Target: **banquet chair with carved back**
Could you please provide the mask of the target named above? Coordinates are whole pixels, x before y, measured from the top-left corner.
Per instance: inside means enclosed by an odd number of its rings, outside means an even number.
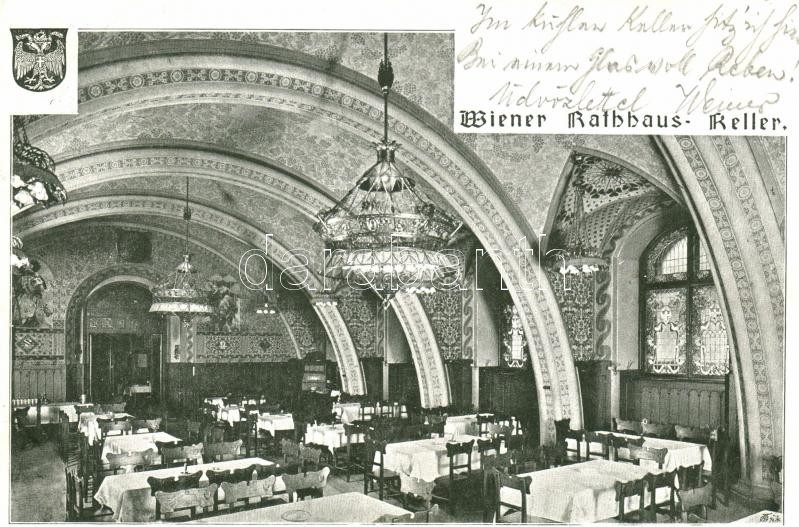
[[[641,435],[645,437],[649,437],[665,439],[673,439],[675,435],[675,430],[674,425],[663,423],[656,423],[645,421],[641,421],[642,434]]]
[[[205,444],[204,443],[203,454],[204,459],[208,462],[213,461],[223,461],[234,460],[240,458],[240,453],[243,442],[240,438],[239,440],[225,442]]]
[[[215,422],[206,427],[203,434],[203,442],[210,443],[217,443],[225,441],[228,436],[229,423],[225,422]]]
[[[298,445],[299,457],[299,463],[304,471],[309,469],[314,470],[319,470],[322,451],[318,448],[301,444]]]
[[[650,512],[652,521],[657,522],[657,513],[667,514],[672,523],[677,521],[676,494],[678,483],[678,469],[655,473],[651,473],[647,475],[650,500]],[[666,489],[669,498],[664,501],[658,501],[658,489]]]
[[[132,427],[130,422],[126,421],[112,422],[114,421],[98,421],[104,438],[105,437],[119,435],[126,435],[131,433]]]
[[[694,511],[698,508],[700,513],[697,518],[701,521],[707,521],[707,507],[715,508],[714,483],[704,478],[704,462],[693,466],[678,468],[678,479],[679,485],[675,490],[677,506],[676,514],[682,522],[687,522],[697,517]]]
[[[306,498],[323,498],[324,492],[330,472],[330,467],[324,467],[316,471],[303,472],[296,474],[283,474],[282,478],[291,502],[296,500],[302,501]]]
[[[167,519],[166,515],[178,514],[188,512],[191,520],[213,511],[215,506],[215,499],[218,487],[215,483],[205,487],[183,489],[172,492],[157,491],[155,494],[156,504],[155,517],[156,521]],[[173,515],[168,518],[171,522],[176,519]]]
[[[582,443],[584,439],[584,430],[574,430],[570,428],[570,424],[571,418],[558,420],[554,422],[556,430],[556,443],[565,447],[566,456],[563,461],[567,463],[581,462]],[[568,448],[567,439],[573,439],[576,443],[576,448]]]
[[[586,459],[600,459],[611,460],[611,435],[609,434],[598,433],[593,431],[585,431],[586,453]],[[592,445],[599,445],[601,451],[592,450]]]
[[[496,486],[494,474],[497,471],[507,474],[515,473],[514,452],[507,452],[502,454],[498,453],[490,456],[483,457],[481,461],[482,469],[482,478],[480,494],[483,514],[483,523],[490,523],[496,509],[496,502],[498,498],[496,494]]]
[[[146,426],[151,433],[159,432],[161,429],[163,421],[163,418],[159,417],[157,418],[149,419],[145,419]]]
[[[274,496],[273,492],[276,480],[276,476],[272,475],[262,479],[251,479],[234,482],[228,481],[224,481],[220,484],[224,495],[224,504],[230,509],[234,508],[239,502],[244,502],[244,507],[257,506],[264,506],[268,504]]]
[[[143,451],[117,454],[109,453],[107,455],[109,470],[110,474],[117,474],[121,472],[125,473],[138,472],[146,469],[153,464],[153,451],[148,450]]]
[[[344,436],[346,440],[346,459],[345,463],[346,477],[348,483],[353,473],[362,473],[365,469],[363,461],[365,445],[363,441],[365,432],[364,426],[358,424],[344,424]]]
[[[66,521],[71,522],[84,522],[96,520],[104,516],[111,516],[113,512],[102,507],[96,507],[91,497],[87,499],[86,482],[79,469],[74,467],[65,467],[66,497]]]
[[[646,438],[640,437],[634,439],[629,437],[610,434],[607,440],[611,451],[611,460],[622,462],[633,462],[629,455],[629,447],[634,446],[643,446]],[[626,450],[626,455],[622,456],[622,450]]]
[[[184,445],[176,447],[165,447],[161,449],[162,461],[163,466],[168,467],[173,466],[177,466],[181,464],[193,465],[199,463],[202,459],[204,447],[204,443],[200,443],[193,445]]]
[[[676,440],[706,445],[707,446],[711,440],[712,429],[707,428],[693,427],[677,425],[674,425],[674,435]]]
[[[493,415],[484,415],[479,413],[476,415],[477,431],[477,435],[480,437],[486,437],[490,436],[490,426],[495,424],[494,417]]]
[[[641,460],[646,460],[656,462],[659,469],[663,469],[668,451],[666,448],[650,448],[642,446],[630,445],[628,442],[628,447],[630,460],[633,464],[640,465]]]
[[[200,487],[200,482],[203,475],[203,471],[199,471],[189,474],[180,474],[176,476],[164,478],[158,478],[150,475],[146,480],[150,489],[151,496],[155,496],[157,492],[173,492],[181,490],[196,488]]]
[[[475,439],[465,442],[449,442],[445,444],[449,465],[449,471],[447,476],[437,478],[434,493],[434,498],[447,503],[452,511],[457,511],[460,499],[467,499],[474,482],[472,471],[472,461]]]
[[[131,434],[139,434],[150,433],[150,430],[148,426],[146,421],[142,419],[131,420]]]
[[[386,442],[370,438],[366,438],[363,461],[363,469],[364,495],[377,491],[379,499],[382,500],[386,497],[392,497],[399,494],[399,486],[400,482],[398,474],[385,468]]]
[[[300,445],[292,439],[282,439],[280,442],[282,459],[284,464],[296,463],[300,463]]]
[[[651,512],[647,510],[646,496],[648,485],[648,476],[643,478],[624,482],[618,480],[615,484],[615,499],[617,503],[618,511],[616,519],[620,522],[649,523],[651,516]],[[638,497],[638,505],[636,509],[630,510],[627,505],[628,499]]]
[[[528,507],[527,502],[530,491],[530,486],[532,482],[532,478],[528,476],[521,477],[506,474],[494,468],[491,475],[495,488],[495,500],[494,518],[496,523],[503,523],[502,520],[509,512],[520,512],[520,519],[519,523],[527,523],[527,511]],[[520,493],[520,504],[510,503],[502,500],[502,489],[506,488]],[[506,510],[503,515],[503,506]]]
[[[626,420],[618,419],[614,417],[612,420],[612,431],[621,434],[638,435],[642,435],[642,428],[641,421],[631,420]]]

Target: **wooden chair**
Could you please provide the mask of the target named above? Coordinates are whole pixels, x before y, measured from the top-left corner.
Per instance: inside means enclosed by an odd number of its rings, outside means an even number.
[[[132,420],[131,423],[131,430],[132,434],[139,434],[150,433],[150,430],[145,420]]]
[[[71,522],[85,522],[97,519],[103,516],[109,516],[114,513],[110,511],[104,513],[93,506],[90,498],[88,504],[86,503],[85,480],[76,469],[67,467],[65,470],[66,492],[66,521]]]
[[[658,463],[658,468],[662,469],[665,462],[666,455],[668,454],[668,449],[662,448],[662,449],[631,445],[628,444],[628,448],[630,455],[630,460],[633,464],[640,465],[640,460],[650,460]]]
[[[615,498],[618,505],[618,515],[616,519],[621,522],[628,522],[645,523],[649,521],[650,515],[646,509],[646,502],[645,497],[647,486],[647,477],[641,479],[624,482],[617,481],[615,484]],[[633,511],[628,511],[626,505],[627,498],[638,496],[638,509]]]
[[[670,439],[674,437],[674,426],[670,424],[654,423],[645,422],[641,421],[642,435],[646,437],[653,437],[657,438]]]
[[[132,428],[130,422],[126,421],[114,422],[109,422],[101,421],[99,422],[103,437],[118,435],[126,435],[131,433]]]
[[[151,491],[151,496],[155,496],[158,491],[168,493],[188,489],[199,488],[201,479],[203,475],[203,471],[199,471],[189,474],[181,474],[176,477],[158,478],[151,476],[146,479]]]
[[[703,486],[686,489],[680,488],[675,491],[676,496],[677,508],[680,518],[683,523],[689,522],[692,518],[697,517],[691,512],[699,508],[700,514],[697,519],[702,522],[707,522],[707,507],[714,507],[714,490],[712,482]]]
[[[520,519],[520,523],[527,523],[527,497],[530,493],[530,486],[533,480],[529,476],[525,477],[512,476],[504,473],[496,469],[492,469],[491,476],[494,482],[496,499],[495,518],[496,523],[500,523],[503,517],[502,508],[504,507],[509,511],[516,511],[521,513]],[[519,492],[521,497],[521,505],[517,505],[506,502],[502,500],[502,488],[507,488]]]
[[[675,495],[677,488],[677,483],[678,469],[668,472],[664,472],[648,475],[648,485],[650,497],[650,501],[651,521],[657,522],[657,513],[663,513],[668,515],[672,522],[676,522],[677,515],[676,506]],[[662,488],[668,489],[669,497],[667,503],[657,503],[657,491]]]
[[[611,459],[611,438],[609,434],[602,434],[592,431],[585,431],[586,451],[586,459],[590,460],[590,459],[595,458],[609,460]],[[597,452],[591,449],[591,446],[596,444],[600,445],[601,451]]]
[[[467,493],[472,482],[472,457],[475,441],[474,439],[467,442],[447,442],[446,449],[449,462],[449,471],[448,476],[435,480],[437,484],[434,497],[448,503],[453,511],[457,510],[458,498],[464,498]],[[457,460],[458,456],[465,456],[466,461],[459,464]]]
[[[225,481],[221,483],[221,488],[224,494],[224,502],[229,508],[233,508],[236,504],[243,501],[246,507],[253,504],[253,500],[257,500],[262,504],[269,499],[273,497],[273,493],[276,477],[273,475],[263,479],[247,480],[236,482],[231,482]]]
[[[198,442],[203,439],[202,434],[202,427],[201,423],[197,421],[188,420],[185,422],[186,436],[186,440],[192,442]]]
[[[562,444],[556,445],[540,445],[534,454],[537,459],[537,465],[542,469],[557,467],[567,464],[566,446]]]
[[[299,500],[303,500],[308,497],[315,498],[319,498],[323,497],[324,491],[330,471],[330,467],[323,467],[321,470],[294,475],[290,474],[284,474],[282,478],[289,496],[290,501]]]
[[[494,415],[485,415],[477,414],[476,418],[478,429],[478,436],[483,437],[488,437],[490,434],[490,425],[494,424]]]
[[[363,461],[365,455],[363,438],[365,431],[361,425],[355,424],[343,424],[344,428],[346,441],[346,479],[348,483],[352,473],[364,472],[365,468]]]
[[[299,453],[299,444],[291,439],[282,439],[280,442],[281,452],[283,459],[283,464],[298,463],[300,462]]]
[[[706,445],[710,442],[711,430],[707,428],[687,427],[689,426],[674,425],[675,438],[679,441],[693,442]]]
[[[477,448],[480,459],[480,470],[483,470],[483,463],[486,456],[490,456],[489,452],[493,452],[493,455],[499,454],[500,450],[500,446],[501,439],[497,438],[489,438],[485,439],[477,439]]]
[[[612,425],[613,431],[622,434],[639,435],[643,434],[642,433],[641,421],[630,420],[626,420],[618,419],[614,417],[612,420]]]
[[[109,470],[112,474],[118,474],[121,470],[125,473],[138,472],[144,470],[152,464],[152,457],[153,453],[150,449],[145,451],[117,454],[111,453],[107,454]]]
[[[205,444],[203,448],[203,456],[206,461],[224,461],[238,459],[240,456],[240,452],[243,442],[240,438],[239,440],[228,442]]]
[[[154,433],[160,431],[163,419],[161,418],[155,418],[153,419],[146,419],[145,422],[148,429],[151,433]]]
[[[554,422],[556,430],[556,443],[565,446],[566,458],[562,461],[567,462],[581,462],[581,446],[584,434],[584,430],[572,430],[570,427],[570,418],[559,420]],[[569,448],[567,440],[572,438],[576,443],[576,448]]]
[[[214,423],[205,428],[203,436],[203,442],[210,443],[217,443],[224,442],[227,437],[227,431],[229,426],[225,421],[220,423]]]
[[[167,467],[172,466],[177,466],[184,463],[190,465],[197,464],[202,458],[204,446],[202,442],[195,445],[187,445],[176,447],[165,447],[161,450],[162,460],[162,464]]]
[[[172,492],[159,491],[155,493],[156,503],[156,508],[155,515],[156,521],[164,519],[164,515],[184,512],[188,511],[191,519],[197,517],[198,508],[203,515],[208,509],[213,509],[215,505],[215,498],[218,488],[216,484],[212,484],[206,487],[185,489]]]
[[[398,473],[385,469],[384,462],[386,445],[385,441],[378,441],[367,438],[364,451],[364,460],[363,464],[364,468],[363,476],[364,486],[364,494],[368,494],[375,491],[374,485],[377,484],[377,490],[380,501],[384,498],[398,495],[400,482]],[[390,494],[385,494],[387,490]]]
[[[625,436],[617,436],[611,434],[608,440],[610,447],[612,450],[612,460],[623,462],[634,462],[629,455],[629,450],[627,456],[623,457],[619,454],[621,449],[628,449],[631,447],[642,447],[645,441],[645,438],[641,437],[633,439]]]
[[[299,462],[304,471],[310,467],[314,471],[319,469],[321,454],[321,450],[306,445],[298,444]]]
[[[486,456],[481,459],[482,471],[481,500],[483,515],[483,523],[490,523],[495,512],[498,498],[496,494],[496,484],[493,475],[496,470],[506,474],[515,474],[515,460],[513,456],[518,452],[513,451],[502,454],[497,454],[490,456]]]
[[[248,467],[254,471],[253,478],[256,479],[264,479],[272,475],[276,476],[283,471],[280,466],[276,465],[270,465],[254,464]]]

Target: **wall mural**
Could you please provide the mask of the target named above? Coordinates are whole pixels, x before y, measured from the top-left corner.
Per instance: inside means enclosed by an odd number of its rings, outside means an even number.
[[[359,358],[383,358],[383,351],[378,348],[377,336],[379,320],[377,310],[381,308],[379,299],[366,291],[361,291],[350,288],[346,288],[339,296],[338,308],[351,336],[354,346]]]
[[[439,350],[444,361],[459,360],[463,358],[462,341],[462,327],[463,307],[461,290],[455,291],[438,291],[432,294],[419,295],[420,300],[426,312],[436,338]]]
[[[547,273],[553,286],[554,293],[560,307],[571,345],[574,359],[579,361],[603,359],[602,350],[596,349],[594,339],[595,331],[596,305],[595,296],[598,277],[562,276],[557,272],[549,270]],[[606,275],[608,271],[602,271],[594,274]]]

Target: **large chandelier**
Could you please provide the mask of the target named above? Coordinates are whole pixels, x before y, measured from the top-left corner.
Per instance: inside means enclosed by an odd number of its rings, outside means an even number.
[[[189,206],[189,179],[187,175],[186,180],[186,202],[183,213],[186,226],[183,260],[176,268],[174,274],[170,275],[162,284],[153,288],[153,303],[150,308],[150,313],[158,313],[178,316],[183,324],[188,327],[194,318],[205,315],[210,315],[214,310],[209,301],[210,286],[203,282],[199,274],[194,268],[190,261],[189,246],[189,228],[191,217],[191,210]]]
[[[462,224],[430,201],[412,178],[403,174],[396,163],[395,157],[399,144],[388,139],[388,97],[394,78],[392,67],[388,57],[388,35],[384,34],[384,60],[379,64],[378,79],[384,101],[384,133],[382,141],[376,144],[377,160],[358,180],[355,185],[334,207],[320,212],[314,229],[322,237],[329,252],[325,264],[324,275],[340,284],[355,288],[372,289],[386,302],[400,291],[415,293],[429,293],[441,288],[451,288],[456,286],[461,274],[459,252],[445,249]]]
[[[27,136],[22,117],[13,116],[13,173],[11,178],[12,188],[12,215],[26,208],[40,204],[46,207],[54,203],[64,202],[67,198],[66,191],[55,173],[55,164],[51,156],[43,150],[31,145]]]
[[[573,217],[565,239],[566,248],[552,251],[555,255],[553,261],[556,271],[565,276],[572,275],[592,276],[596,273],[607,269],[608,263],[606,259],[602,257],[600,252],[589,243],[586,225],[586,220],[583,199],[584,194],[583,169],[578,156],[573,156],[574,167],[572,173],[571,187],[573,194]]]

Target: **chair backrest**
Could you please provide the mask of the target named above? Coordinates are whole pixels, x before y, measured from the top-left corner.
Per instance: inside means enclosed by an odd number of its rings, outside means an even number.
[[[678,470],[678,479],[680,488],[684,489],[688,489],[700,487],[704,485],[703,473],[704,467],[704,462],[699,463],[699,464],[691,466],[681,466]]]
[[[252,464],[249,468],[253,470],[255,474],[253,476],[254,479],[264,479],[272,475],[277,475],[280,471],[280,467],[274,465]]]
[[[238,459],[243,440],[240,439],[235,441],[205,444],[203,451],[204,457],[208,460],[221,461]]]
[[[129,434],[132,428],[131,423],[126,421],[114,422],[110,422],[100,421],[100,427],[104,436],[115,435],[120,435]]]
[[[112,453],[107,454],[109,468],[115,475],[120,469],[127,473],[134,472],[142,470],[152,464],[152,450],[116,454]]]
[[[710,429],[706,428],[691,427],[678,425],[674,425],[675,438],[680,441],[684,441],[700,443],[706,445],[710,441],[711,431]]]
[[[629,420],[624,420],[613,417],[613,432],[641,435],[642,431],[641,421]]]
[[[660,449],[656,448],[650,448],[641,446],[629,445],[628,446],[630,458],[635,464],[640,464],[640,460],[650,460],[658,463],[658,468],[662,469],[665,462],[666,455],[668,454],[668,449],[664,448]]]
[[[610,457],[611,437],[609,434],[602,434],[592,431],[585,431],[585,440],[587,444],[586,454],[588,459],[598,456],[609,461]],[[599,444],[601,447],[601,451],[597,452],[591,449],[592,444]]]
[[[303,467],[305,467],[309,465],[316,469],[318,468],[320,461],[321,453],[320,449],[309,446],[303,445],[299,445],[299,460]]]
[[[185,489],[172,492],[159,491],[155,493],[156,503],[156,520],[162,519],[162,514],[170,514],[188,510],[193,519],[197,514],[197,509],[205,510],[206,508],[213,507],[215,503],[215,498],[218,486],[214,483],[206,487]]]
[[[214,423],[206,428],[204,434],[203,441],[210,443],[217,443],[225,441],[227,428],[228,427],[227,423],[222,424],[218,423]]]
[[[150,432],[157,432],[160,430],[162,422],[162,418],[156,418],[154,419],[149,419],[145,420],[146,425]]]
[[[381,478],[384,470],[384,459],[387,442],[370,438],[367,438],[365,444],[364,473],[372,473],[376,467],[378,467]]]
[[[291,439],[281,439],[280,443],[281,445],[281,452],[284,458],[284,461],[291,457],[298,458],[299,456],[299,444]]]
[[[638,511],[637,520],[644,523],[647,520],[645,496],[647,487],[647,477],[639,479],[625,482],[617,481],[615,484],[615,498],[618,503],[618,515],[617,519],[620,521],[629,521],[628,515],[629,511],[626,508],[626,504],[627,498],[638,496],[638,506],[636,510]]]
[[[131,432],[134,434],[150,433],[149,428],[145,420],[138,420],[131,420]]]
[[[151,495],[155,496],[156,492],[160,491],[165,492],[172,492],[185,489],[198,488],[203,474],[202,470],[194,473],[185,475],[179,475],[178,477],[158,478],[152,476],[147,478],[147,482],[151,490]]]
[[[282,478],[288,492],[290,493],[306,489],[322,489],[326,486],[328,477],[330,473],[330,467],[324,467],[320,470],[307,472],[298,474],[284,474]]]
[[[501,508],[504,507],[521,512],[521,523],[527,523],[527,497],[530,493],[530,486],[532,482],[532,478],[528,476],[522,477],[508,475],[496,469],[491,469],[491,476],[495,484],[495,488],[496,510],[497,518],[501,518]],[[502,488],[506,488],[520,492],[520,505],[513,503],[509,503],[502,500]]]
[[[460,471],[462,469],[466,469],[467,474],[471,475],[472,456],[475,440],[473,439],[466,442],[447,442],[446,447],[447,455],[449,459],[449,471],[450,479],[454,478],[456,471]],[[464,455],[466,456],[466,462],[457,463],[457,456]]]
[[[645,422],[642,421],[641,425],[642,429],[642,435],[649,437],[666,438],[670,438],[674,437],[674,425],[668,424]]]
[[[163,465],[168,465],[178,463],[193,463],[198,462],[202,458],[204,446],[202,442],[194,445],[186,445],[175,447],[164,447],[161,449],[162,461]]]
[[[678,483],[678,469],[667,472],[651,473],[647,475],[650,500],[650,509],[654,520],[657,509],[657,494],[658,489],[664,488],[668,490],[670,503],[673,503]]]
[[[231,505],[242,500],[248,503],[250,499],[257,498],[268,498],[273,496],[273,493],[276,477],[273,475],[264,479],[256,480],[245,480],[237,482],[233,482],[225,481],[221,483],[221,487],[224,493],[225,503]]]
[[[495,453],[499,453],[501,444],[500,446],[501,438],[487,438],[485,439],[477,439],[477,448],[481,458],[489,452],[494,451]]]
[[[713,496],[714,492],[713,487],[713,483],[709,483],[705,486],[687,489],[681,488],[676,489],[675,493],[678,498],[676,501],[678,505],[682,523],[688,523],[689,519],[688,515],[691,510],[697,507],[701,507],[705,509],[714,504]]]

